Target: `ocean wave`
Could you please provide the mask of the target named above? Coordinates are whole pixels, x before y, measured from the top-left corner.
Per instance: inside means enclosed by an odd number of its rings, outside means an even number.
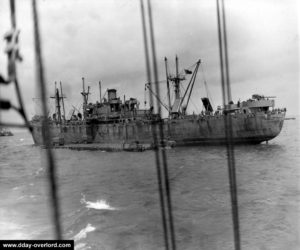
[[[0,167],[2,168],[10,166],[9,165],[9,163],[0,163]]]
[[[23,195],[19,197],[15,200],[21,200],[25,199],[28,200],[29,199],[36,200],[36,195]]]
[[[80,244],[75,244],[75,250],[83,250],[88,249],[84,247],[86,247],[86,243],[78,243]]]
[[[94,231],[95,231],[96,227],[92,226],[91,224],[86,224],[88,225],[77,234],[73,237],[73,238],[75,242],[80,240],[86,238],[87,234],[88,233]]]
[[[40,169],[36,170],[34,174],[36,175],[34,176],[44,175],[46,171],[45,170],[45,169],[41,167],[42,168],[38,168]]]
[[[115,208],[110,206],[108,202],[104,200],[98,200],[94,202],[90,201],[86,201],[85,196],[83,193],[82,196],[81,201],[80,199],[81,204],[85,204],[87,208],[90,208],[100,210],[118,210]]]
[[[23,196],[18,197],[17,200],[20,200],[25,198],[24,194]]]

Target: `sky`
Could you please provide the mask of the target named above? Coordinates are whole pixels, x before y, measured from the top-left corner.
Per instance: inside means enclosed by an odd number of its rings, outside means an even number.
[[[140,0],[37,0],[40,22],[43,60],[49,97],[54,93],[54,81],[63,82],[67,112],[74,106],[79,107],[82,102],[82,76],[91,88],[90,100],[94,102],[99,100],[98,81],[102,81],[102,89],[116,88],[120,97],[137,97],[141,103],[140,108],[144,108],[144,85],[147,81],[140,7]],[[300,5],[297,0],[225,0],[230,76],[233,101],[246,100],[254,93],[277,97],[275,103],[278,108],[286,107],[290,116],[299,115],[299,94],[299,59]],[[196,81],[189,111],[200,112],[202,108],[201,97],[206,96],[205,79],[214,107],[222,104],[220,76],[219,52],[217,30],[216,1],[211,0],[152,0],[159,80],[165,80],[164,56],[168,58],[170,71],[174,73],[175,55],[179,57],[180,69],[188,68],[201,58],[202,64]],[[33,32],[33,22],[31,1],[27,0],[20,1],[16,0],[17,26],[20,30],[20,52],[24,60],[18,64],[18,75],[27,114],[31,118],[36,112],[37,101],[33,98],[38,97],[36,85]],[[2,37],[10,29],[9,0],[0,0],[0,33]],[[9,99],[17,105],[14,85],[0,86],[0,97]],[[4,50],[6,45],[4,40],[0,38],[0,73],[5,76],[7,72],[7,59]],[[1,121],[21,122],[20,116],[13,111],[1,112]],[[161,83],[162,101],[166,102],[166,83]]]

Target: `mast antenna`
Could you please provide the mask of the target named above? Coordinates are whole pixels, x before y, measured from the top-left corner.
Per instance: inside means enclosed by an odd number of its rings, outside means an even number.
[[[179,74],[178,61],[178,57],[177,54],[175,59],[176,65],[176,75],[174,79],[175,87],[175,97],[176,99],[180,99],[180,81]]]
[[[56,102],[55,108],[56,106],[55,110],[55,114],[56,114],[58,118],[59,123],[60,125],[62,120],[61,117],[60,102],[61,97],[60,97],[58,88],[57,87],[57,83],[55,80],[55,89],[54,96],[49,97],[55,99],[55,104]]]
[[[65,98],[63,94],[62,86],[62,82],[60,80],[60,84],[61,96],[63,111],[63,120],[65,121],[66,114],[65,113],[64,98]]]
[[[102,103],[102,99],[101,88],[101,81],[99,81],[99,87],[100,99],[100,103]]]
[[[169,116],[170,118],[171,110],[171,105],[170,94],[169,81],[169,77],[168,66],[167,57],[165,57],[165,68],[166,72],[167,88],[168,102]]]
[[[86,108],[88,100],[88,95],[90,94],[89,91],[90,87],[88,87],[88,92],[85,92],[85,78],[83,77],[82,76],[83,90],[81,93],[83,97],[83,109],[84,119],[86,116]]]

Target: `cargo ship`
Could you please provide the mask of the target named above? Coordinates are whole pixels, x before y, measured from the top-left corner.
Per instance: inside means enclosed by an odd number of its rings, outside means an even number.
[[[164,135],[164,140],[157,143],[172,146],[222,144],[226,143],[225,123],[224,116],[231,116],[232,124],[232,141],[236,144],[256,144],[269,141],[277,136],[281,131],[287,110],[275,108],[274,97],[255,94],[247,100],[235,103],[231,101],[224,106],[219,106],[214,110],[208,97],[202,97],[203,110],[199,113],[188,114],[187,110],[201,60],[197,62],[192,70],[183,70],[183,73],[179,73],[177,56],[176,58],[176,72],[173,76],[167,72],[166,83],[168,98],[168,104],[164,104],[154,92],[151,87],[151,83],[147,83],[145,86],[167,111],[168,115],[164,118],[155,112],[155,108],[140,109],[139,102],[135,97],[127,99],[119,97],[116,89],[107,89],[105,95],[101,98],[101,85],[99,81],[100,100],[95,103],[89,103],[90,87],[86,91],[83,77],[83,88],[81,94],[83,99],[82,112],[74,109],[70,117],[66,117],[64,109],[64,97],[61,89],[55,88],[55,93],[56,111],[50,117],[34,116],[31,121],[34,143],[38,145],[43,145],[43,136],[44,126],[49,126],[53,145],[62,146],[67,145],[81,148],[77,145],[87,145],[83,148],[109,148],[124,149],[141,148],[146,145],[149,149],[155,147],[153,137],[153,131],[158,132],[161,127]],[[190,80],[183,93],[181,84],[190,74]],[[174,88],[174,100],[171,100],[170,95],[171,90],[170,85]]]

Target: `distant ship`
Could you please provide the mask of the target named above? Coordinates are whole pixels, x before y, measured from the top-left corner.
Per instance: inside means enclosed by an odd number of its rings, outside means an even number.
[[[285,117],[286,109],[275,109],[274,97],[268,97],[256,94],[246,101],[230,102],[223,107],[219,106],[214,110],[208,97],[201,98],[204,109],[200,114],[188,114],[187,110],[199,66],[201,62],[200,59],[193,70],[184,70],[181,75],[178,70],[178,60],[176,56],[176,73],[173,77],[167,71],[168,106],[158,99],[168,112],[168,118],[163,118],[154,112],[154,108],[140,109],[139,102],[136,98],[122,99],[118,97],[116,89],[107,89],[107,98],[101,98],[101,86],[99,81],[100,93],[100,100],[95,103],[88,103],[89,89],[86,91],[83,77],[83,109],[82,113],[75,109],[69,119],[62,115],[61,107],[64,106],[62,90],[55,88],[56,111],[51,117],[47,117],[47,123],[50,128],[53,144],[62,145],[89,144],[91,148],[95,145],[106,147],[129,148],[133,145],[137,147],[141,145],[153,145],[153,130],[159,131],[159,126],[162,125],[165,141],[159,143],[172,146],[195,145],[224,144],[226,140],[224,116],[229,114],[232,119],[233,143],[238,144],[256,144],[273,139],[280,133]],[[33,129],[33,138],[36,145],[43,145],[43,117],[35,115],[31,122]],[[191,74],[191,78],[183,94],[180,86],[187,74]],[[173,85],[175,97],[172,103],[170,97],[170,81]],[[149,82],[146,86],[157,99],[159,97],[151,90]]]
[[[0,128],[0,136],[13,136],[13,133],[9,130],[4,128]]]

